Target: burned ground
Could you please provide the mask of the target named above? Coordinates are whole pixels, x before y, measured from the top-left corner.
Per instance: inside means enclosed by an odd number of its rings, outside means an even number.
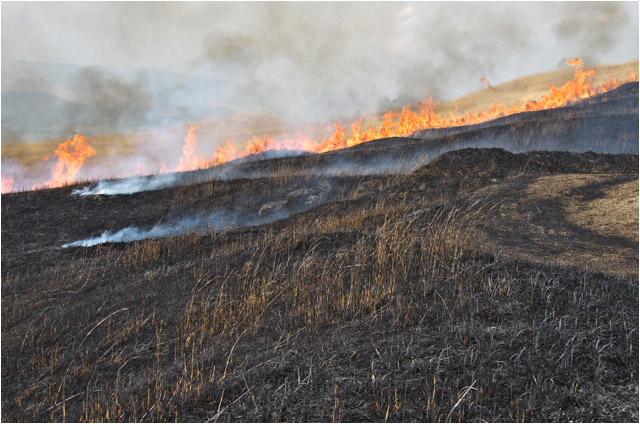
[[[248,163],[242,166],[278,170],[256,178],[229,178],[119,196],[77,196],[70,193],[83,185],[2,196],[2,414],[6,421],[419,421],[638,421],[638,155],[536,151],[515,154],[501,149],[465,149],[448,152],[421,166],[419,162],[436,138],[372,142],[340,153]],[[228,229],[132,242],[62,249],[61,244],[133,225],[144,228],[190,215],[206,215],[222,209],[235,212]],[[397,158],[402,151],[412,173],[305,175],[304,170],[345,159]],[[472,142],[466,131],[442,136],[447,143]],[[273,215],[277,221],[246,227],[251,218]],[[628,142],[626,135],[608,140],[609,145]],[[495,126],[485,128],[482,137],[501,132]]]
[[[638,275],[638,179],[636,175],[586,174],[570,174],[533,178],[523,178],[496,188],[490,187],[476,192],[465,201],[469,203],[479,202],[478,206],[491,210],[477,230],[480,245],[504,257],[577,266],[612,275],[627,277]]]

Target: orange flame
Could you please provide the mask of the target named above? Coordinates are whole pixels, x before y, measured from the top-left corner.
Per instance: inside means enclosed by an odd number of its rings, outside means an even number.
[[[262,153],[270,149],[298,150],[316,153],[322,153],[353,146],[376,139],[407,136],[419,130],[442,128],[476,124],[517,113],[562,107],[579,100],[594,96],[598,92],[602,93],[618,87],[620,83],[614,80],[601,84],[598,91],[593,86],[594,70],[583,70],[583,62],[578,58],[566,62],[574,68],[574,77],[559,89],[550,84],[548,93],[535,100],[526,100],[523,105],[515,104],[509,107],[499,102],[485,109],[455,117],[451,111],[448,117],[441,116],[434,111],[437,104],[431,98],[423,100],[416,105],[417,112],[408,107],[403,107],[400,113],[392,111],[385,114],[379,128],[370,128],[363,132],[361,119],[356,120],[351,126],[351,134],[347,137],[343,128],[335,122],[333,135],[321,141],[314,140],[307,136],[298,134],[293,138],[284,136],[279,140],[266,136],[261,139],[255,136],[247,141],[245,150],[241,152],[235,149],[228,141],[225,147],[218,147],[209,161],[199,157],[189,161],[190,169],[219,165],[235,159]],[[191,157],[187,153],[192,151],[192,141],[196,137],[192,133],[193,125],[190,130],[191,137],[186,137],[184,151],[186,157]],[[631,73],[625,82],[638,81],[637,75]],[[485,78],[481,80],[488,88],[494,89]]]
[[[476,124],[513,114],[529,111],[534,111],[565,106],[575,101],[593,96],[597,93],[593,85],[594,70],[583,70],[583,62],[578,58],[566,62],[575,69],[573,78],[560,88],[549,85],[550,91],[537,100],[526,100],[523,105],[515,104],[510,107],[497,103],[486,109],[456,117],[451,112],[449,117],[441,116],[434,111],[437,104],[431,98],[418,102],[416,113],[408,107],[403,108],[399,114],[391,110],[383,116],[383,120],[378,129],[370,128],[363,132],[362,127],[362,120],[356,120],[351,127],[351,134],[347,138],[344,129],[334,123],[334,135],[321,141],[316,141],[306,137],[294,140],[288,139],[271,143],[268,148],[277,148],[294,149],[320,153],[352,146],[376,139],[391,137],[407,136],[419,130],[442,128]],[[602,93],[620,86],[616,79],[600,85],[598,92]],[[243,157],[250,153],[255,153],[257,145],[255,141],[248,143],[246,151],[234,157]],[[216,164],[227,162],[219,150],[216,156]],[[632,72],[625,82],[638,81],[638,76]],[[485,78],[481,80],[489,88],[493,88]]]
[[[1,192],[2,194],[7,193],[12,191],[12,186],[14,182],[14,179],[6,176],[5,175],[4,173],[0,173],[1,179]]]
[[[134,175],[136,176],[140,176],[148,174],[147,173],[147,168],[145,163],[141,161],[137,161],[136,163],[136,167]]]
[[[183,156],[180,160],[179,164],[174,171],[179,172],[203,168],[208,165],[205,158],[196,154],[195,150],[198,144],[197,141],[197,137],[195,133],[196,125],[190,125],[187,136],[184,141]]]
[[[34,185],[33,189],[48,187],[50,188],[59,187],[67,183],[73,182],[77,174],[88,158],[96,154],[95,150],[88,143],[82,135],[76,134],[72,139],[68,139],[59,145],[54,154],[58,157],[58,161],[52,171],[52,178],[41,185]]]
[[[277,139],[266,135],[261,138],[254,136],[247,142],[244,151],[237,150],[228,140],[225,145],[217,147],[209,159],[195,153],[197,146],[196,125],[190,125],[183,147],[183,155],[175,169],[168,169],[165,163],[161,164],[159,173],[193,170],[218,165],[251,155],[258,155],[271,149],[322,153],[353,146],[376,139],[407,136],[419,130],[433,129],[476,124],[517,113],[562,107],[576,101],[615,89],[623,83],[637,81],[639,76],[632,72],[623,82],[614,79],[601,83],[596,91],[593,85],[595,70],[584,70],[582,61],[578,58],[566,61],[574,70],[573,78],[558,89],[550,84],[548,93],[535,100],[527,100],[521,105],[517,103],[509,107],[498,103],[474,113],[470,112],[464,115],[456,116],[450,111],[447,117],[439,115],[435,110],[438,103],[427,97],[413,107],[403,107],[400,112],[392,111],[385,114],[378,128],[373,127],[363,130],[361,118],[351,124],[350,134],[346,134],[344,129],[335,122],[333,135],[322,140],[316,140],[306,135],[298,133],[293,137],[282,136]],[[44,187],[57,187],[72,181],[89,156],[96,155],[95,151],[80,134],[76,134],[73,139],[60,144],[55,152],[58,162],[52,171],[52,178],[41,185],[34,185],[33,189]],[[2,193],[11,191],[13,180],[2,175]],[[136,174],[146,173],[146,165],[140,161],[136,166]],[[489,88],[493,88],[485,78],[480,80]]]

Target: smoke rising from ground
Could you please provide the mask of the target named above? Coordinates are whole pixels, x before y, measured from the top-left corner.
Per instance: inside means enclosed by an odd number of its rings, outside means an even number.
[[[76,180],[134,175],[139,161],[145,165],[142,174],[174,169],[181,155],[186,124],[231,116],[260,116],[279,122],[266,125],[272,135],[285,131],[290,135],[311,122],[322,122],[317,138],[328,137],[333,130],[326,122],[394,109],[427,95],[444,101],[484,87],[479,78],[488,78],[494,85],[517,77],[558,67],[562,58],[582,56],[588,65],[638,59],[638,3],[356,3],[235,3],[209,2],[79,3],[4,3],[2,9],[2,143],[39,141],[52,138],[65,139],[79,133],[88,136],[136,135],[135,150],[101,153],[82,168]],[[241,151],[248,135],[223,135],[209,125],[209,133],[202,134],[199,154],[208,157],[230,138]],[[15,179],[14,189],[27,188],[46,180],[52,164],[48,162],[10,177]],[[3,161],[3,168],[20,171],[20,164]]]
[[[172,223],[159,223],[149,229],[143,229],[131,226],[114,232],[107,230],[99,236],[80,240],[62,245],[63,248],[74,247],[89,247],[99,244],[137,241],[152,238],[159,238],[198,233],[205,233],[213,231],[222,231],[241,226],[246,227],[260,225],[286,218],[290,213],[283,209],[257,216],[244,216],[238,211],[221,208],[208,215],[200,216],[191,216],[180,219]]]
[[[110,195],[129,194],[179,185],[226,179],[277,177],[281,176],[324,177],[340,175],[365,175],[386,173],[408,173],[449,151],[468,147],[479,148],[497,147],[516,153],[533,150],[551,150],[579,152],[593,151],[599,153],[638,153],[637,133],[637,82],[624,85],[617,90],[563,108],[513,115],[474,125],[417,131],[410,137],[376,140],[334,153],[325,154],[303,161],[282,162],[277,167],[273,162],[263,161],[257,163],[251,157],[199,171],[130,178],[112,181],[101,181],[72,192],[77,195]],[[279,157],[279,152],[268,151],[266,156]]]
[[[585,7],[584,3],[575,2],[561,5],[560,19],[555,20],[553,24],[553,33],[563,42],[574,46],[575,55],[584,57],[588,64],[592,64],[600,62],[607,51],[616,49],[625,36],[638,38],[638,29],[636,25],[635,32],[625,34],[621,29],[629,25],[631,21],[635,21],[637,25],[637,15],[628,15],[619,3],[611,2],[594,2]]]
[[[111,195],[130,194],[145,191],[157,190],[173,186],[178,179],[175,174],[159,174],[148,177],[133,177],[112,181],[100,181],[93,185],[86,186],[82,189],[74,189],[71,194],[82,196],[93,195]]]
[[[157,224],[151,228],[146,230],[131,226],[114,232],[107,230],[97,237],[89,238],[62,245],[63,248],[74,247],[78,246],[87,247],[109,242],[128,242],[141,240],[151,238],[159,238],[201,232],[220,230],[227,228],[230,225],[229,220],[229,214],[223,209],[205,217],[189,217],[181,219],[172,224],[164,223]]]

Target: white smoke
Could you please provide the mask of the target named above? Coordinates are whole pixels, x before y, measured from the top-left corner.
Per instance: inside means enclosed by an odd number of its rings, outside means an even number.
[[[220,208],[211,214],[204,216],[192,216],[183,218],[173,223],[159,223],[149,229],[142,229],[138,227],[130,226],[114,232],[109,230],[105,231],[99,236],[80,240],[62,245],[62,248],[77,247],[88,247],[105,243],[113,243],[137,241],[146,239],[161,238],[187,234],[217,232],[241,226],[246,227],[260,225],[286,218],[290,213],[283,209],[257,216],[242,216],[236,211]]]
[[[173,186],[177,182],[176,174],[160,174],[150,177],[133,177],[112,181],[101,181],[93,185],[88,185],[81,189],[72,190],[72,194],[81,196],[96,195],[113,195],[130,194],[145,191],[157,190]]]
[[[583,2],[570,4],[549,2],[498,3],[418,2],[155,2],[125,3],[61,2],[47,3],[10,2],[2,4],[3,90],[43,90],[74,103],[66,117],[71,125],[85,113],[105,124],[127,126],[136,123],[183,122],[234,113],[267,113],[290,119],[318,121],[373,110],[384,100],[421,98],[426,92],[443,101],[481,88],[480,77],[486,77],[495,84],[532,73],[553,69],[563,56],[591,57],[596,62],[621,62],[638,58],[638,4],[633,2]],[[40,78],[25,77],[21,69],[9,72],[15,61],[67,64],[88,68],[59,79],[64,64],[54,69],[44,68]],[[3,113],[14,106],[9,102],[3,105]],[[127,68],[127,73],[106,71]],[[173,110],[158,110],[161,104]]]
[[[212,223],[214,216],[212,215],[209,219],[185,218],[173,224],[158,224],[148,230],[144,230],[133,226],[127,227],[115,232],[107,231],[103,232],[100,236],[81,240],[62,245],[63,248],[78,246],[87,247],[109,242],[129,242],[152,238],[160,238],[178,235],[188,233],[194,233],[209,230],[216,230]]]

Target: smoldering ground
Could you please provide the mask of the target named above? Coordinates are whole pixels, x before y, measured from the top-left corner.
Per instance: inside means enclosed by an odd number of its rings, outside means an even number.
[[[316,206],[352,195],[358,188],[359,178],[355,176],[313,179],[308,176],[288,176],[278,183],[276,179],[262,178],[231,181],[231,185],[241,187],[251,194],[238,195],[238,188],[226,193],[232,197],[224,199],[225,195],[217,195],[205,205],[193,205],[183,210],[179,215],[177,211],[171,212],[154,225],[143,227],[131,226],[114,231],[109,230],[103,231],[100,235],[63,244],[62,248],[75,247],[89,247],[98,244],[136,241],[151,238],[158,238],[197,233],[218,232],[240,227],[250,227],[269,223],[286,218],[290,215],[306,211]],[[214,208],[213,212],[206,212]]]
[[[127,194],[201,182],[243,179],[251,186],[264,187],[264,181],[281,181],[274,193],[259,189],[251,196],[243,196],[233,201],[233,207],[218,208],[212,213],[191,214],[179,219],[168,219],[149,228],[127,227],[114,232],[107,230],[98,236],[67,243],[62,247],[87,246],[110,242],[124,242],[202,232],[227,230],[231,228],[266,224],[341,198],[345,192],[329,191],[332,185],[326,178],[330,177],[341,178],[339,185],[357,190],[353,183],[358,176],[388,173],[409,173],[447,152],[468,148],[502,147],[515,153],[534,150],[561,150],[579,152],[637,153],[638,123],[638,83],[629,83],[614,91],[575,105],[559,109],[522,114],[464,128],[436,130],[419,134],[414,138],[390,138],[362,144],[350,149],[303,157],[282,158],[280,164],[275,160],[227,164],[201,171],[133,178],[116,181],[104,181],[72,191],[78,196]]]
[[[236,211],[230,211],[222,208],[207,215],[199,216],[195,215],[182,218],[170,223],[159,223],[148,229],[144,229],[132,226],[121,229],[115,232],[107,230],[99,236],[76,241],[62,245],[63,248],[79,246],[88,247],[103,243],[118,242],[128,242],[142,240],[150,238],[160,238],[200,232],[205,233],[209,231],[221,231],[240,226],[253,226],[267,223],[284,218],[289,215],[284,211],[280,211],[267,215],[248,218],[244,218]]]

